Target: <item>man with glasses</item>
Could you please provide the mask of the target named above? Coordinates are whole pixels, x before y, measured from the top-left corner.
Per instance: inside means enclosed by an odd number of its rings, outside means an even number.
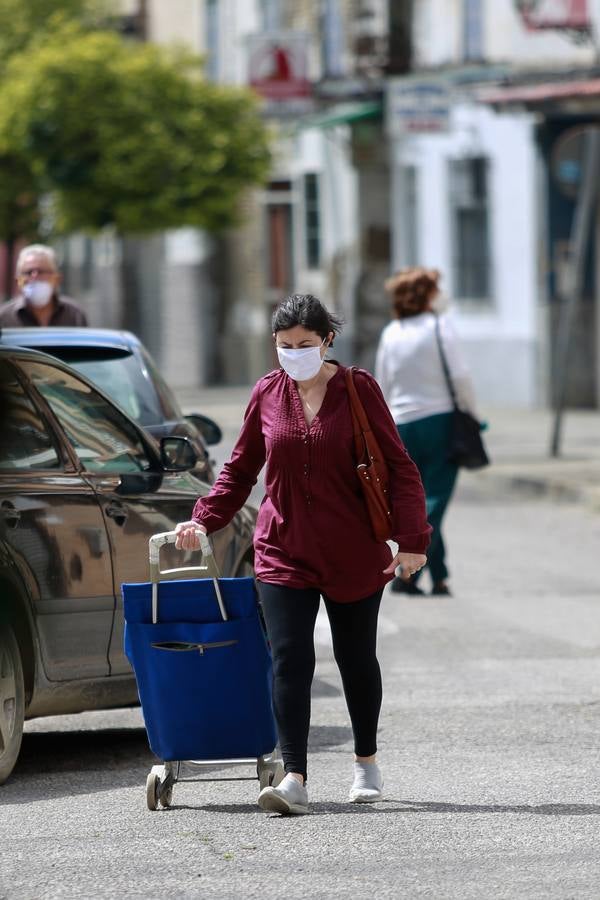
[[[11,327],[34,326],[86,326],[88,322],[85,313],[75,301],[59,294],[60,274],[58,270],[55,253],[51,247],[40,244],[32,244],[22,249],[17,260],[16,271],[16,281],[20,292],[19,296],[0,307],[0,326]]]

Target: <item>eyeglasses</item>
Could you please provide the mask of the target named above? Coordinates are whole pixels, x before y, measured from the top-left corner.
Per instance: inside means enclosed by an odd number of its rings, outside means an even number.
[[[47,269],[35,267],[32,268],[21,270],[18,277],[31,277],[34,275],[50,275],[55,274],[54,270]]]

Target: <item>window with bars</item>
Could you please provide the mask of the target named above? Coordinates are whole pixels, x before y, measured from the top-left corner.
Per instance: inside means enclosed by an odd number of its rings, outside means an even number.
[[[483,301],[490,300],[489,207],[489,161],[483,156],[449,161],[449,181],[453,275],[453,290],[456,298]]]
[[[315,173],[306,173],[304,177],[304,214],[305,252],[306,264],[309,269],[319,268],[321,264],[321,228],[319,176]]]

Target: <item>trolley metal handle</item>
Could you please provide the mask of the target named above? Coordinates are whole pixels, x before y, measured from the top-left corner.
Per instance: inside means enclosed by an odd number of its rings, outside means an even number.
[[[212,579],[220,611],[223,621],[228,621],[228,616],[221,592],[219,581],[220,574],[208,536],[198,528],[197,534],[200,539],[200,548],[202,556],[207,565],[202,566],[190,566],[161,570],[159,560],[161,546],[170,543],[175,543],[177,536],[175,531],[157,533],[149,538],[149,554],[150,576],[152,588],[152,623],[156,624],[158,620],[158,586],[162,575],[169,579],[181,576],[203,573],[207,573]]]

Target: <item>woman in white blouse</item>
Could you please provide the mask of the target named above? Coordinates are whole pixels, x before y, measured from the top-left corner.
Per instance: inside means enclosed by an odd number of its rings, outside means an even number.
[[[436,331],[436,321],[459,405],[476,416],[474,396],[471,380],[460,351],[456,334],[447,314],[438,314],[435,308],[439,295],[439,271],[417,267],[400,270],[384,283],[391,300],[394,319],[383,329],[377,352],[375,373],[390,408],[401,438],[420,472],[426,493],[428,519],[433,528],[427,563],[432,582],[431,594],[449,595],[445,548],[441,532],[442,520],[453,491],[458,472],[457,466],[448,460],[451,416],[453,405],[443,370]],[[392,590],[416,594],[424,594],[418,583],[420,573],[407,580],[396,576],[391,586]]]

